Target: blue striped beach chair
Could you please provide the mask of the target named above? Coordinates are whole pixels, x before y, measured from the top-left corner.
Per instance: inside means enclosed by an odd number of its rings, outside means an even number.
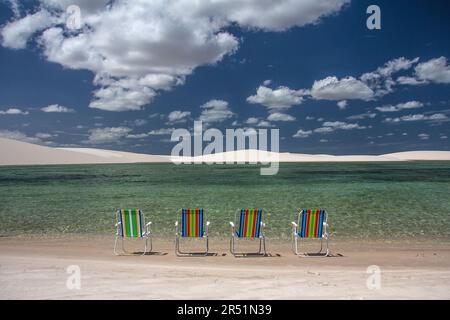
[[[116,236],[114,246],[114,254],[117,255],[125,254],[129,253],[125,250],[124,243],[124,238],[142,238],[144,241],[144,250],[142,255],[152,251],[151,229],[150,229],[152,222],[145,223],[145,217],[142,211],[138,208],[132,208],[130,209],[119,209],[116,214]],[[117,250],[117,245],[120,238],[121,242],[121,251],[120,254]]]
[[[195,255],[207,255],[209,250],[208,235],[208,229],[210,222],[206,220],[205,213],[203,208],[182,208],[179,212],[180,217],[175,223],[176,230],[176,234],[175,251],[178,256]],[[184,252],[180,250],[180,238],[204,238],[206,241],[206,250],[203,252]]]
[[[298,212],[297,222],[292,222],[292,247],[295,254],[305,256],[329,256],[328,237],[327,226],[328,228],[328,219],[326,211],[323,209],[303,209]],[[309,239],[320,239],[320,250],[316,253],[299,253],[298,248],[298,240],[306,240]],[[326,249],[323,253],[323,239],[326,239]]]
[[[257,254],[258,255],[266,255],[266,238],[264,234],[264,229],[266,225],[263,220],[263,209],[257,208],[244,208],[237,211],[235,215],[235,221],[238,221],[237,228],[234,222],[230,222],[232,230],[231,238],[230,243],[230,251],[234,256],[239,255]],[[254,253],[236,253],[235,246],[236,239],[246,239],[259,239],[259,248],[258,252]],[[238,216],[240,218],[237,220]]]

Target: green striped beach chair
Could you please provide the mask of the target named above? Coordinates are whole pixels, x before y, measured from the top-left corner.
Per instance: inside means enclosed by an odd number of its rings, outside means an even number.
[[[292,228],[293,226],[292,235],[292,248],[296,255],[311,256],[329,256],[328,239],[328,234],[327,230],[328,224],[326,211],[323,209],[303,209],[298,212],[297,222],[292,222]],[[311,239],[320,239],[320,248],[319,252],[315,253],[306,253],[300,254],[298,250],[298,239],[304,240]],[[326,249],[323,253],[323,241],[324,237],[326,241]]]
[[[208,229],[210,222],[206,220],[205,213],[203,208],[182,208],[179,212],[180,218],[175,222],[176,232],[175,251],[177,256],[202,255],[207,255],[209,250],[208,237]],[[206,242],[206,250],[203,252],[184,252],[180,250],[180,238],[205,238]]]
[[[152,251],[151,231],[150,227],[151,227],[152,222],[145,223],[145,217],[141,210],[137,208],[133,208],[129,209],[119,209],[116,214],[116,235],[114,247],[114,254],[119,255],[127,253],[124,246],[124,238],[140,238],[144,239],[144,249],[143,256],[147,253]],[[117,250],[117,245],[120,238],[121,242],[121,251],[120,254]]]
[[[264,234],[264,229],[266,225],[263,220],[263,209],[257,208],[244,208],[237,211],[235,215],[235,221],[237,221],[237,228],[234,222],[230,222],[232,230],[231,238],[230,243],[230,251],[234,256],[241,255],[255,254],[260,255],[266,255],[266,238]],[[235,245],[236,239],[259,239],[259,248],[258,252],[252,253],[237,253],[235,249]]]

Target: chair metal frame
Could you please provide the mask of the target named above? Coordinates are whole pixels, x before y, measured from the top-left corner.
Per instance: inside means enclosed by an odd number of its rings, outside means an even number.
[[[236,226],[234,222],[230,221],[231,231],[230,248],[230,252],[235,256],[257,255],[266,256],[266,242],[265,229],[266,225],[263,219],[264,213],[264,209],[261,214],[260,228],[260,232],[259,239],[259,250],[256,252],[236,252],[236,240],[242,238],[237,236],[236,231]],[[241,213],[241,209],[237,209],[235,213],[234,221],[237,221],[237,215]]]
[[[328,220],[328,210],[322,208],[325,213],[325,220],[323,224],[322,234],[320,238],[303,238],[299,236],[300,227],[299,229],[301,215],[304,209],[300,209],[297,213],[297,222],[291,222],[292,226],[292,249],[294,253],[298,256],[305,257],[325,257],[330,256],[329,245],[329,236],[327,228],[329,227]],[[316,253],[301,253],[298,251],[299,245],[298,243],[299,239],[303,239],[303,241],[309,241],[305,239],[320,239],[320,250]],[[326,249],[323,253],[323,241],[324,237],[326,241]]]
[[[116,256],[125,255],[132,255],[134,254],[125,250],[124,239],[126,236],[122,235],[122,228],[120,218],[121,211],[123,208],[116,210],[116,222],[115,226],[116,230],[116,235],[114,245],[114,249],[113,251]],[[142,219],[142,223],[141,228],[143,228],[142,233],[142,237],[135,237],[138,238],[142,238],[144,241],[144,250],[142,255],[152,252],[152,235],[151,228],[152,222],[145,223],[145,216],[142,210],[138,208],[134,208],[140,211]],[[121,240],[121,252],[117,252],[117,248],[119,237]],[[150,244],[150,249],[149,247]]]
[[[203,252],[189,252],[181,251],[180,248],[180,239],[183,238],[182,235],[181,231],[179,227],[179,220],[181,220],[181,217],[183,208],[180,208],[177,212],[177,216],[178,214],[180,218],[175,223],[176,232],[175,247],[175,251],[176,255],[180,257],[187,256],[197,256],[202,255],[207,256],[209,252],[209,246],[208,229],[211,221],[207,221],[205,213],[202,214],[204,214],[203,219],[203,226],[204,230],[202,235],[198,237],[187,237],[190,238],[205,238],[205,251]]]

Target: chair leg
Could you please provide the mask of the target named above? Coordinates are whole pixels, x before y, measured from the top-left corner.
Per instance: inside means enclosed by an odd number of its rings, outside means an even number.
[[[320,239],[320,249],[316,254],[316,256],[326,257],[330,256],[328,243],[329,244],[327,235],[325,235],[325,242],[326,246],[325,248],[325,252],[323,252],[323,238]],[[298,242],[297,244],[298,237],[295,237],[294,246],[294,250],[295,254],[302,257],[307,257],[313,255],[310,253],[306,253],[302,254],[298,252]]]
[[[292,233],[291,236],[291,250],[295,253],[294,237],[294,233]]]
[[[320,249],[318,253],[320,253],[318,254],[322,253],[323,247],[323,236],[320,241]]]
[[[263,247],[263,254],[265,257],[266,253],[266,240],[265,236],[262,237]]]
[[[258,239],[260,240],[259,245],[259,249],[257,252],[247,253],[237,253],[235,249],[236,244],[235,239],[236,238],[232,236],[230,240],[230,251],[235,257],[238,255],[243,255],[256,254],[265,256],[266,254],[266,240],[265,236],[262,236]]]
[[[205,236],[204,237],[206,242],[205,243],[206,248],[205,252],[182,252],[180,249],[180,237],[177,235],[175,242],[175,251],[176,255],[181,257],[186,256],[194,256],[203,255],[207,256],[209,252],[209,239],[207,235]]]
[[[148,237],[145,237],[144,240],[144,250],[142,255],[146,255],[148,247],[148,239],[149,241]],[[151,249],[150,250],[151,252]]]
[[[121,245],[123,254],[128,254],[128,253],[125,249],[124,238],[122,237],[121,241]]]
[[[234,237],[232,236],[230,240],[230,251],[233,256],[235,255],[235,248]]]
[[[114,247],[113,251],[116,256],[117,256],[121,255],[117,252],[117,244],[119,236],[117,235],[116,235],[114,243]]]
[[[298,236],[294,235],[293,236],[293,249],[294,253],[298,256],[299,255],[298,248]]]
[[[179,250],[179,237],[177,234],[175,242],[175,252],[177,256],[181,256],[181,254]]]

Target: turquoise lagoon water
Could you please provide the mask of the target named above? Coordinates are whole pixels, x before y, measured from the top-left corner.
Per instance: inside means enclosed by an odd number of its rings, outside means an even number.
[[[290,234],[290,224],[297,209],[303,207],[322,207],[328,209],[331,230],[336,238],[349,239],[402,239],[406,238],[450,240],[450,162],[407,162],[401,163],[310,163],[280,164],[280,172],[274,176],[261,176],[258,165],[199,165],[145,164],[35,166],[0,166],[0,236],[83,234],[114,234],[115,210],[120,207],[140,207],[153,222],[156,235],[160,237],[173,237],[177,209],[184,207],[204,207],[211,223],[211,236],[227,237],[229,233],[229,222],[239,207],[262,207],[271,213],[268,217],[268,237],[273,238],[288,238]]]

